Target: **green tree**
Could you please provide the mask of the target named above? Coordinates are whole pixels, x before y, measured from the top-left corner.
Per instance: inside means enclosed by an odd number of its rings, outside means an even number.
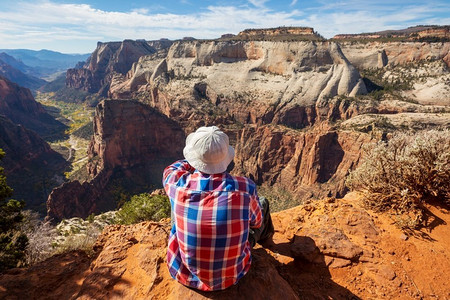
[[[25,250],[28,240],[25,234],[20,231],[19,227],[24,217],[22,213],[22,210],[24,206],[24,202],[11,199],[7,199],[12,196],[13,190],[7,185],[6,178],[4,174],[4,169],[0,166],[0,273],[6,269],[16,267],[23,259],[25,255]],[[1,148],[0,151],[0,160],[4,157],[5,153]]]
[[[157,195],[151,196],[145,193],[144,194],[134,195],[130,201],[126,202],[117,214],[118,223],[127,225],[136,223],[148,220],[154,221],[158,221],[162,219],[170,216],[170,204],[169,200],[167,196],[163,196]]]

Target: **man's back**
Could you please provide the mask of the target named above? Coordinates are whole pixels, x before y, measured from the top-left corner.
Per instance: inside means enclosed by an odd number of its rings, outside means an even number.
[[[165,169],[163,179],[164,187],[171,201],[174,224],[170,234],[167,258],[170,274],[181,283],[202,290],[218,290],[223,289],[235,283],[246,274],[250,267],[251,259],[250,251],[251,247],[248,239],[249,227],[256,228],[261,226],[262,217],[255,184],[250,180],[244,177],[235,177],[226,172],[218,174],[207,174],[197,171],[186,161],[178,161]]]

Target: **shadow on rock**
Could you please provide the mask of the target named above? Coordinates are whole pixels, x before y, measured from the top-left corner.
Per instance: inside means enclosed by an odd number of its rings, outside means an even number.
[[[321,255],[313,239],[306,237],[296,237],[296,245],[302,244],[302,251],[292,249],[293,243],[274,244],[269,251],[263,248],[256,249],[252,250],[252,266],[248,274],[241,279],[238,284],[222,291],[212,292],[204,292],[188,288],[178,283],[172,293],[173,297],[181,296],[185,299],[281,299],[285,300],[292,299],[349,299],[354,300],[361,299],[351,292],[333,281],[325,260],[324,255]],[[281,255],[292,257],[294,260],[286,264],[280,262],[274,257]],[[295,256],[300,253],[304,255]],[[272,255],[269,253],[273,251]]]

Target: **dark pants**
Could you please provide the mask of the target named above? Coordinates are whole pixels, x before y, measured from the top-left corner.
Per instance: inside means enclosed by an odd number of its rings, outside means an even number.
[[[268,200],[264,197],[260,197],[259,199],[262,208],[263,222],[261,227],[252,229],[251,227],[249,230],[249,237],[248,239],[252,247],[254,247],[256,243],[260,243],[266,241],[273,236],[274,228],[271,217],[270,212],[269,204]]]

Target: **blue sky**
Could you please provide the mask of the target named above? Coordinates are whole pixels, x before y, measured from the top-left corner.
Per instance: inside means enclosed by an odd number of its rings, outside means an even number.
[[[310,26],[328,39],[338,33],[351,33],[370,32],[391,29],[399,29],[421,24],[450,25],[450,0],[439,0],[421,1],[411,0],[387,1],[362,1],[350,0],[336,1],[314,0],[309,1],[299,0],[276,1],[272,0],[227,1],[219,0],[167,0],[163,1],[121,0],[26,0],[10,1],[0,0],[0,49],[5,48],[48,49],[68,53],[89,53],[95,49],[97,41],[118,41],[126,39],[145,39],[149,40],[163,38],[176,39],[188,36],[199,38],[216,38],[225,33],[237,33],[247,28],[259,28],[285,26]]]

